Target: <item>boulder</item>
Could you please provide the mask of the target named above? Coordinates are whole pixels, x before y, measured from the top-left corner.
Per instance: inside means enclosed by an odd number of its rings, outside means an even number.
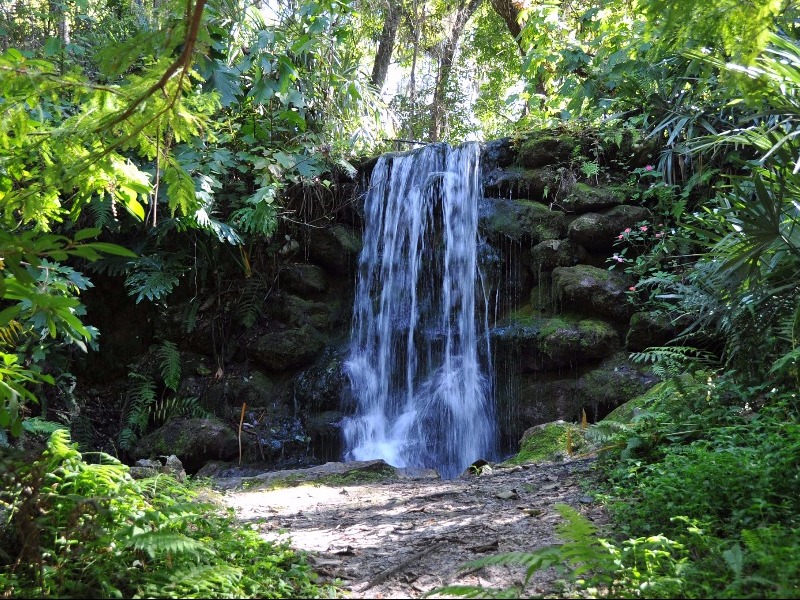
[[[602,213],[585,213],[570,223],[568,233],[570,239],[583,246],[590,251],[607,251],[611,249],[621,232],[628,228],[634,228],[639,223],[648,219],[650,215],[648,210],[640,206],[620,205]]]
[[[552,273],[553,289],[564,310],[579,311],[583,314],[605,317],[627,322],[634,311],[634,306],[629,301],[626,293],[631,283],[625,275],[615,271],[610,271],[587,265],[579,265],[572,267],[556,267]]]
[[[213,460],[229,460],[238,454],[238,435],[226,424],[215,418],[197,418],[177,417],[171,419],[158,429],[140,439],[131,453],[135,459],[145,458],[154,459],[158,457],[174,455],[179,459],[188,473],[195,473],[207,462]]]
[[[347,345],[336,347],[328,347],[313,365],[300,373],[294,378],[294,387],[295,397],[300,407],[312,413],[330,410],[336,410],[340,407],[343,389],[347,382],[347,376],[343,370],[345,357],[348,350]]]
[[[537,425],[526,430],[520,440],[518,453],[506,462],[512,464],[528,464],[537,462],[562,461],[579,452],[587,446],[583,436],[583,432],[579,426],[560,420]]]
[[[543,202],[559,188],[560,176],[556,169],[548,166],[535,169],[510,168],[502,170],[496,169],[484,174],[484,189],[486,196],[491,198],[518,199],[525,199]]]
[[[571,240],[565,240],[551,239],[540,242],[531,249],[531,270],[535,275],[541,272],[551,271],[557,267],[563,267],[572,266],[584,262],[587,258],[587,252],[583,247]]]
[[[638,191],[627,185],[609,185],[591,186],[581,182],[576,182],[567,197],[557,200],[558,207],[569,213],[580,213],[595,212],[620,205],[633,196]]]
[[[310,259],[315,263],[338,275],[347,275],[353,272],[357,263],[357,258],[362,246],[361,238],[351,229],[341,224],[335,224],[329,227],[309,230],[308,250]]]
[[[510,166],[515,162],[517,155],[511,138],[508,137],[490,141],[482,145],[481,163],[489,170],[506,168]]]
[[[562,163],[568,161],[581,150],[581,140],[573,136],[544,131],[530,134],[526,140],[518,144],[518,162],[528,168],[534,168]]]
[[[302,263],[294,263],[281,267],[279,275],[279,280],[283,289],[301,296],[317,294],[325,292],[327,288],[327,284],[324,272],[319,266]]]
[[[330,329],[338,316],[338,302],[319,302],[284,293],[276,297],[267,310],[267,314],[291,327],[301,327],[305,325],[310,325],[319,330],[325,331]]]
[[[526,243],[537,243],[543,240],[556,239],[564,237],[566,230],[566,217],[563,212],[551,210],[542,203],[520,200],[495,200],[485,199],[479,203],[479,231],[488,239],[495,242],[510,240]]]
[[[649,347],[666,345],[678,335],[680,330],[676,323],[681,318],[660,312],[650,311],[652,312],[637,312],[631,317],[629,330],[625,342],[626,348],[632,351],[642,351]]]
[[[532,317],[511,322],[510,325],[498,327],[493,332],[493,337],[499,351],[512,352],[519,356],[521,372],[528,373],[558,369],[597,361],[612,354],[619,346],[620,342],[615,328],[606,322],[595,319],[576,320],[559,317]]]
[[[271,332],[259,336],[246,345],[247,352],[266,369],[272,371],[283,371],[303,367],[311,363],[323,350],[325,343],[325,338],[310,323],[298,328]]]

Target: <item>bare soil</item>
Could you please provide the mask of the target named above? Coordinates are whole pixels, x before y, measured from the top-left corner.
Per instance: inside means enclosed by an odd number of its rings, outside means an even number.
[[[311,482],[288,488],[268,490],[228,490],[223,497],[242,521],[249,522],[269,540],[289,540],[293,548],[308,552],[309,560],[324,582],[337,580],[351,598],[416,598],[444,585],[466,585],[499,588],[521,587],[525,569],[514,566],[493,566],[476,569],[464,568],[465,564],[485,556],[514,551],[531,551],[559,541],[555,527],[562,519],[554,507],[558,503],[572,506],[599,526],[607,520],[602,508],[587,495],[581,485],[591,474],[591,459],[564,462],[491,469],[483,475],[465,475],[455,480],[440,480],[429,472],[403,473],[378,482],[337,486]],[[553,570],[537,573],[521,593],[521,597],[541,596],[555,593],[558,575]]]

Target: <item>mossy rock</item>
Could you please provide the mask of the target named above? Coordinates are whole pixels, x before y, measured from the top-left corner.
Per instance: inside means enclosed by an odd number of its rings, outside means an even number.
[[[319,294],[325,292],[327,288],[327,283],[324,272],[319,266],[303,263],[296,263],[283,266],[279,273],[279,281],[283,289],[301,296]]]
[[[272,371],[284,371],[302,367],[307,365],[317,358],[324,348],[326,339],[317,329],[307,323],[300,328],[281,331],[276,331],[259,336],[246,346],[248,353],[266,369]]]
[[[579,311],[584,314],[610,318],[619,321],[627,322],[634,311],[634,306],[629,301],[626,293],[631,283],[628,277],[616,271],[611,271],[587,265],[579,265],[572,267],[559,267],[553,270],[552,275],[553,287],[564,309]]]
[[[133,458],[137,459],[176,455],[188,473],[195,473],[207,462],[214,460],[229,460],[238,454],[238,439],[236,433],[226,424],[215,418],[196,418],[176,417],[168,421],[158,429],[139,440],[132,451]]]
[[[573,266],[583,262],[587,259],[587,252],[583,247],[571,240],[550,239],[542,241],[534,246],[531,250],[531,271],[536,275],[542,272],[548,272],[557,267],[562,267]]]
[[[495,170],[484,175],[484,191],[487,197],[501,199],[526,199],[539,202],[545,202],[558,188],[562,178],[555,168],[548,166],[533,169],[511,168],[500,170]]]
[[[520,448],[517,454],[504,463],[509,464],[528,464],[533,463],[564,460],[572,455],[585,449],[587,445],[584,439],[582,429],[577,425],[560,420],[553,422],[534,426],[525,431],[520,442]]]
[[[641,368],[631,362],[625,353],[618,353],[603,361],[600,366],[579,378],[576,389],[577,397],[587,412],[590,420],[595,421],[620,405],[644,393],[656,383],[657,379],[650,371]]]
[[[597,361],[610,355],[619,347],[620,342],[615,328],[608,323],[597,319],[581,319],[575,316],[541,317],[528,308],[512,314],[497,328],[493,331],[493,337],[500,351],[517,353],[520,359],[520,367],[523,373],[545,371]]]
[[[336,224],[326,228],[318,229],[314,228],[310,229],[308,247],[309,257],[313,262],[338,275],[348,275],[354,271],[357,261],[357,257],[362,247],[362,239],[350,228],[341,224]]]
[[[479,207],[479,231],[488,239],[495,242],[510,240],[533,244],[549,239],[557,239],[563,237],[566,233],[566,216],[563,212],[551,210],[545,205],[537,202],[518,200],[483,200]]]
[[[617,407],[606,415],[603,420],[629,424],[638,414],[651,408],[656,404],[671,403],[678,404],[683,403],[686,394],[700,394],[704,392],[705,381],[687,372],[678,379],[669,379],[655,384],[643,393],[632,398]]]
[[[525,140],[518,144],[518,161],[523,167],[534,168],[566,162],[581,152],[581,140],[576,137],[564,134],[559,134],[546,131],[529,134]]]
[[[635,228],[637,224],[650,218],[649,210],[639,206],[621,205],[601,213],[585,213],[570,223],[568,230],[569,239],[591,251],[610,251],[621,232],[628,228]]]
[[[683,319],[679,316],[653,311],[649,312],[637,312],[631,317],[629,330],[626,339],[626,347],[630,350],[635,352],[642,351],[649,347],[666,345],[678,335],[679,331],[676,322]]]
[[[332,327],[338,315],[338,303],[324,302],[318,302],[306,299],[290,294],[281,294],[273,300],[267,310],[267,314],[291,327],[301,327],[305,325],[310,325],[321,331],[327,331]]]
[[[302,410],[306,410],[310,413],[317,413],[321,411],[338,410],[340,407],[343,390],[347,381],[347,376],[343,369],[345,357],[348,351],[347,347],[341,346],[339,347],[328,347],[312,366],[297,374],[294,380],[294,387],[295,397]]]
[[[591,186],[582,182],[577,182],[566,197],[557,201],[558,206],[571,213],[579,213],[596,212],[623,204],[629,199],[634,196],[637,190],[627,185],[607,185]]]

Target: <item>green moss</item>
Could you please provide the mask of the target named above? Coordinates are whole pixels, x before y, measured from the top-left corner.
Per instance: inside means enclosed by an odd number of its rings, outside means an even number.
[[[323,486],[330,487],[340,487],[346,485],[357,485],[381,482],[393,477],[397,474],[394,468],[388,465],[378,470],[367,471],[363,470],[355,470],[340,474],[318,475],[293,473],[289,475],[276,477],[266,480],[256,477],[244,479],[241,484],[243,489],[252,490],[262,490],[269,491],[297,487],[308,486],[319,487]]]
[[[530,429],[523,438],[519,452],[513,457],[502,463],[512,465],[559,460],[568,454],[568,451],[578,451],[585,445],[581,428],[574,424],[563,422],[554,422]]]

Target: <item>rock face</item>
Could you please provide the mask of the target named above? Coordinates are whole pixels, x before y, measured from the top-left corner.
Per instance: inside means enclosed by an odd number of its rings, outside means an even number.
[[[625,358],[627,352],[667,343],[680,328],[675,318],[636,311],[629,288],[634,283],[620,270],[608,271],[608,261],[621,232],[652,219],[650,208],[641,203],[642,191],[628,180],[630,172],[654,158],[625,139],[623,148],[576,133],[545,131],[485,143],[482,156],[484,196],[479,205],[479,258],[491,332],[500,425],[509,451],[527,428],[558,420],[578,422],[583,412],[593,421],[653,383],[653,378]],[[215,266],[220,283],[186,282],[166,317],[150,314],[119,343],[115,354],[129,356],[131,347],[142,357],[134,370],[153,379],[155,390],[196,401],[220,420],[172,418],[141,440],[130,458],[154,459],[175,454],[192,474],[206,461],[238,458],[238,429],[241,418],[243,463],[254,462],[274,468],[341,459],[341,424],[347,410],[348,384],[344,371],[364,213],[363,199],[352,191],[341,193],[344,210],[332,210],[304,227],[288,220],[272,241],[251,247],[245,261]],[[166,391],[157,355],[149,350],[155,333],[177,344],[182,359],[180,385]],[[104,306],[94,312],[108,317],[108,323],[97,322],[101,330],[120,335],[113,312]],[[241,262],[247,263],[247,277],[242,277]],[[375,165],[373,161],[365,163],[365,173]]]

